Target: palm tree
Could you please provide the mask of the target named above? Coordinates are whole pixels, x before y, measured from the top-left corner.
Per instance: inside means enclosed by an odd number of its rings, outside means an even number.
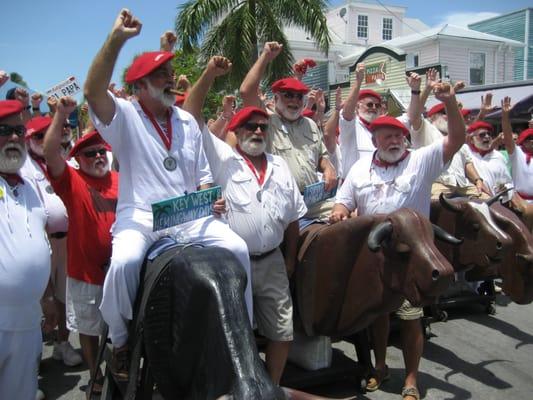
[[[232,60],[233,66],[229,79],[234,86],[238,86],[257,58],[260,46],[267,41],[276,41],[284,45],[284,51],[270,65],[265,78],[268,83],[290,73],[293,61],[288,41],[283,31],[283,26],[294,26],[304,29],[315,42],[317,47],[327,54],[330,43],[330,39],[324,12],[327,6],[328,0],[190,0],[181,6],[175,23],[176,32],[184,51],[192,50],[202,39],[201,54],[205,60],[214,55],[223,55]]]

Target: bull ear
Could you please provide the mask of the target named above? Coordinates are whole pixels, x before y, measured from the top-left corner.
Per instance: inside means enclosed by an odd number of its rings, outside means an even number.
[[[501,196],[505,194],[511,190],[511,188],[507,188],[502,191],[498,193],[492,197],[487,200],[486,203],[489,207],[491,205],[500,199]]]
[[[392,233],[393,229],[392,223],[389,221],[384,221],[374,227],[370,232],[368,236],[367,242],[369,249],[373,252],[377,252],[381,247],[383,241],[389,238]]]
[[[440,227],[434,224],[432,224],[435,237],[438,239],[451,244],[456,245],[460,244],[464,241],[462,239],[458,239],[452,235],[450,234]]]
[[[441,192],[439,196],[439,201],[442,206],[446,209],[452,212],[456,213],[460,213],[462,210],[461,206],[456,203],[451,201]]]

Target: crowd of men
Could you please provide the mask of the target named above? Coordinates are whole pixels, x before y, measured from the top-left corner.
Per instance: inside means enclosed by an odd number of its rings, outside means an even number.
[[[436,70],[428,70],[423,90],[421,77],[413,72],[406,78],[412,94],[407,113],[397,118],[389,116],[381,94],[363,88],[365,65],[357,64],[354,83],[345,101],[337,89],[334,105],[328,112],[324,92],[311,89],[301,80],[313,60],[296,63],[294,75],[272,83],[270,100],[259,91],[266,69],[284,48],[276,42],[268,42],[240,86],[241,107],[236,108],[234,96],[225,96],[217,119],[208,121],[202,113],[205,98],[216,78],[229,73],[232,62],[221,56],[213,57],[200,77],[191,87],[183,75],[178,80],[172,67],[174,35],[168,32],[162,36],[161,50],[140,54],[128,69],[124,80],[133,87],[133,93],[115,89],[110,80],[123,44],[140,33],[142,25],[128,10],[122,10],[89,70],[84,89],[91,121],[74,143],[68,117],[78,106],[71,97],[49,100],[50,114],[40,115],[41,95],[30,96],[21,88],[8,91],[8,99],[0,101],[0,224],[2,249],[0,291],[0,398],[25,399],[44,398],[36,385],[43,333],[57,328],[53,357],[73,367],[83,361],[69,343],[69,332],[79,333],[83,358],[91,371],[93,393],[102,391],[102,372],[96,362],[98,342],[105,321],[114,348],[111,369],[117,380],[128,380],[128,327],[139,286],[140,269],[147,249],[160,237],[171,234],[180,243],[198,243],[230,249],[245,270],[249,282],[243,294],[250,322],[267,339],[266,366],[272,380],[279,385],[293,337],[293,313],[289,279],[295,268],[299,233],[312,224],[337,223],[362,215],[391,212],[402,207],[412,208],[428,218],[431,198],[441,194],[482,198],[514,186],[513,201],[521,208],[531,230],[531,209],[533,201],[533,125],[514,133],[509,116],[513,106],[509,97],[502,101],[502,133],[498,135],[493,126],[483,119],[491,103],[487,95],[476,117],[458,103],[455,94],[462,86],[439,82]],[[223,196],[213,204],[212,215],[154,233],[151,203],[208,188],[220,184]],[[401,397],[410,400],[419,399],[417,372],[423,349],[422,310],[406,301],[397,312],[400,322],[406,374]],[[383,315],[371,325],[375,355],[375,371],[366,388],[375,391],[389,377],[386,362],[389,315]],[[302,195],[307,187],[324,181],[324,193],[339,188],[336,197],[306,205]],[[432,92],[439,103],[425,112],[425,102]],[[0,86],[6,82],[8,76],[0,70]],[[111,154],[118,168],[112,171],[109,158]],[[176,87],[186,88],[186,93],[175,94]]]

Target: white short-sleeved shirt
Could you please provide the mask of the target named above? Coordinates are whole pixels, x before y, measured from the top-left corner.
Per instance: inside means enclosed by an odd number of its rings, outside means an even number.
[[[442,141],[414,151],[397,165],[390,167],[379,167],[372,163],[372,159],[363,158],[353,165],[346,179],[337,194],[336,203],[341,203],[351,211],[357,209],[359,215],[365,215],[379,213],[388,213],[403,207],[414,209],[425,216],[429,217],[432,182],[439,176],[445,166],[443,162],[443,146]]]
[[[13,192],[4,179],[0,177],[0,242],[0,331],[19,331],[37,329],[40,325],[42,315],[40,301],[48,282],[50,274],[50,258],[51,252],[45,230],[47,222],[47,217],[42,198],[33,182],[24,177],[24,184],[18,184]]]
[[[512,183],[512,179],[507,168],[504,156],[498,151],[494,150],[483,156],[479,153],[475,152],[468,148],[468,150],[474,164],[475,169],[488,187],[494,195],[498,190],[499,186]]]
[[[49,233],[64,232],[68,232],[68,215],[62,200],[55,194],[51,185],[38,163],[30,157],[28,156],[23,166],[20,171],[21,176],[26,177],[36,183],[44,201],[44,203],[48,216],[48,226],[47,228]]]
[[[339,122],[339,143],[341,155],[343,178],[345,178],[353,164],[361,159],[372,159],[373,154],[376,149],[372,141],[372,134],[363,123],[358,115],[351,121],[345,120],[341,110]],[[396,118],[409,128],[409,122],[406,115]]]
[[[458,152],[454,154],[449,166],[436,180],[438,182],[447,185],[459,187],[466,187],[471,185],[465,174],[465,166],[467,162],[472,162],[468,148],[468,146],[463,145]],[[423,118],[420,128],[417,130],[411,127],[411,141],[413,148],[417,149],[431,144],[438,141],[442,141],[443,136],[439,130],[431,123],[427,119]]]
[[[267,154],[267,167],[264,181],[261,187],[253,173],[242,156],[228,145],[213,135],[204,126],[203,133],[203,142],[206,154],[213,172],[215,183],[223,187],[223,195],[227,202],[227,217],[230,228],[245,240],[251,254],[261,254],[278,247],[283,239],[284,232],[288,225],[306,214],[307,210],[295,180],[291,173],[287,164],[281,157]]]
[[[128,101],[115,97],[108,91],[115,104],[115,114],[109,125],[103,124],[90,109],[90,115],[95,127],[111,146],[120,166],[119,194],[117,208],[117,221],[123,218],[130,218],[147,221],[151,220],[151,203],[183,195],[187,192],[195,192],[200,185],[212,183],[211,172],[203,149],[201,132],[193,116],[178,107],[172,107],[171,125],[172,129],[172,142],[170,150],[167,149],[155,128],[136,100]],[[169,155],[177,161],[177,168],[173,171],[166,170],[163,163]]]
[[[520,146],[515,146],[515,151],[509,155],[512,165],[512,176],[515,189],[519,192],[529,196],[533,196],[533,160],[528,165],[526,155]],[[533,200],[527,200],[528,202],[533,203]]]

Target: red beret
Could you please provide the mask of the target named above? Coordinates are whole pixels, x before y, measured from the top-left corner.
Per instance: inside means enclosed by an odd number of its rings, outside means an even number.
[[[238,128],[244,124],[250,119],[253,114],[258,114],[268,119],[269,117],[266,111],[257,107],[250,106],[244,108],[240,110],[233,116],[228,125],[226,130],[234,131]]]
[[[181,107],[183,104],[187,97],[187,93],[178,93],[180,94],[176,94],[175,101],[174,105],[177,106]]]
[[[306,94],[309,92],[309,88],[305,84],[299,80],[294,78],[285,78],[277,81],[272,84],[271,88],[272,92],[287,91],[298,92]]]
[[[517,140],[517,144],[520,145],[528,138],[531,137],[533,137],[533,128],[529,128],[521,132]]]
[[[30,138],[34,135],[41,132],[45,131],[50,126],[52,122],[52,118],[47,116],[39,116],[34,118],[33,118],[26,123],[26,127],[27,131],[26,134],[26,138]]]
[[[315,111],[311,110],[313,109],[305,108],[302,113],[302,116],[306,117],[311,118],[315,115]]]
[[[111,151],[111,147],[107,144],[96,130],[94,130],[84,135],[78,139],[73,147],[69,153],[69,158],[74,157],[82,150],[87,147],[97,144],[103,144],[107,151]]]
[[[16,100],[2,100],[4,101],[0,101],[0,119],[8,117],[12,115],[17,114],[23,111],[24,106],[23,105],[20,101]]]
[[[440,113],[446,113],[445,107],[444,103],[439,103],[431,108],[427,113],[427,116],[430,117],[435,114]]]
[[[393,117],[389,116],[382,116],[377,118],[371,122],[369,130],[373,133],[378,129],[384,127],[389,127],[398,129],[402,130],[403,133],[406,137],[409,133],[409,131],[400,121]]]
[[[125,78],[126,83],[130,84],[146,76],[163,64],[174,57],[174,53],[163,51],[158,51],[156,52],[146,52],[142,54],[136,58],[128,69]]]
[[[380,102],[382,101],[382,98],[380,94],[373,90],[369,89],[362,89],[364,90],[360,90],[358,96],[358,100],[360,100],[365,97],[373,97],[376,99]]]
[[[462,108],[460,111],[461,115],[464,117],[465,117],[471,114],[471,110],[469,109]]]
[[[491,124],[488,123],[483,121],[477,121],[468,126],[467,131],[469,133],[471,133],[479,129],[485,129],[492,133],[494,130]]]

